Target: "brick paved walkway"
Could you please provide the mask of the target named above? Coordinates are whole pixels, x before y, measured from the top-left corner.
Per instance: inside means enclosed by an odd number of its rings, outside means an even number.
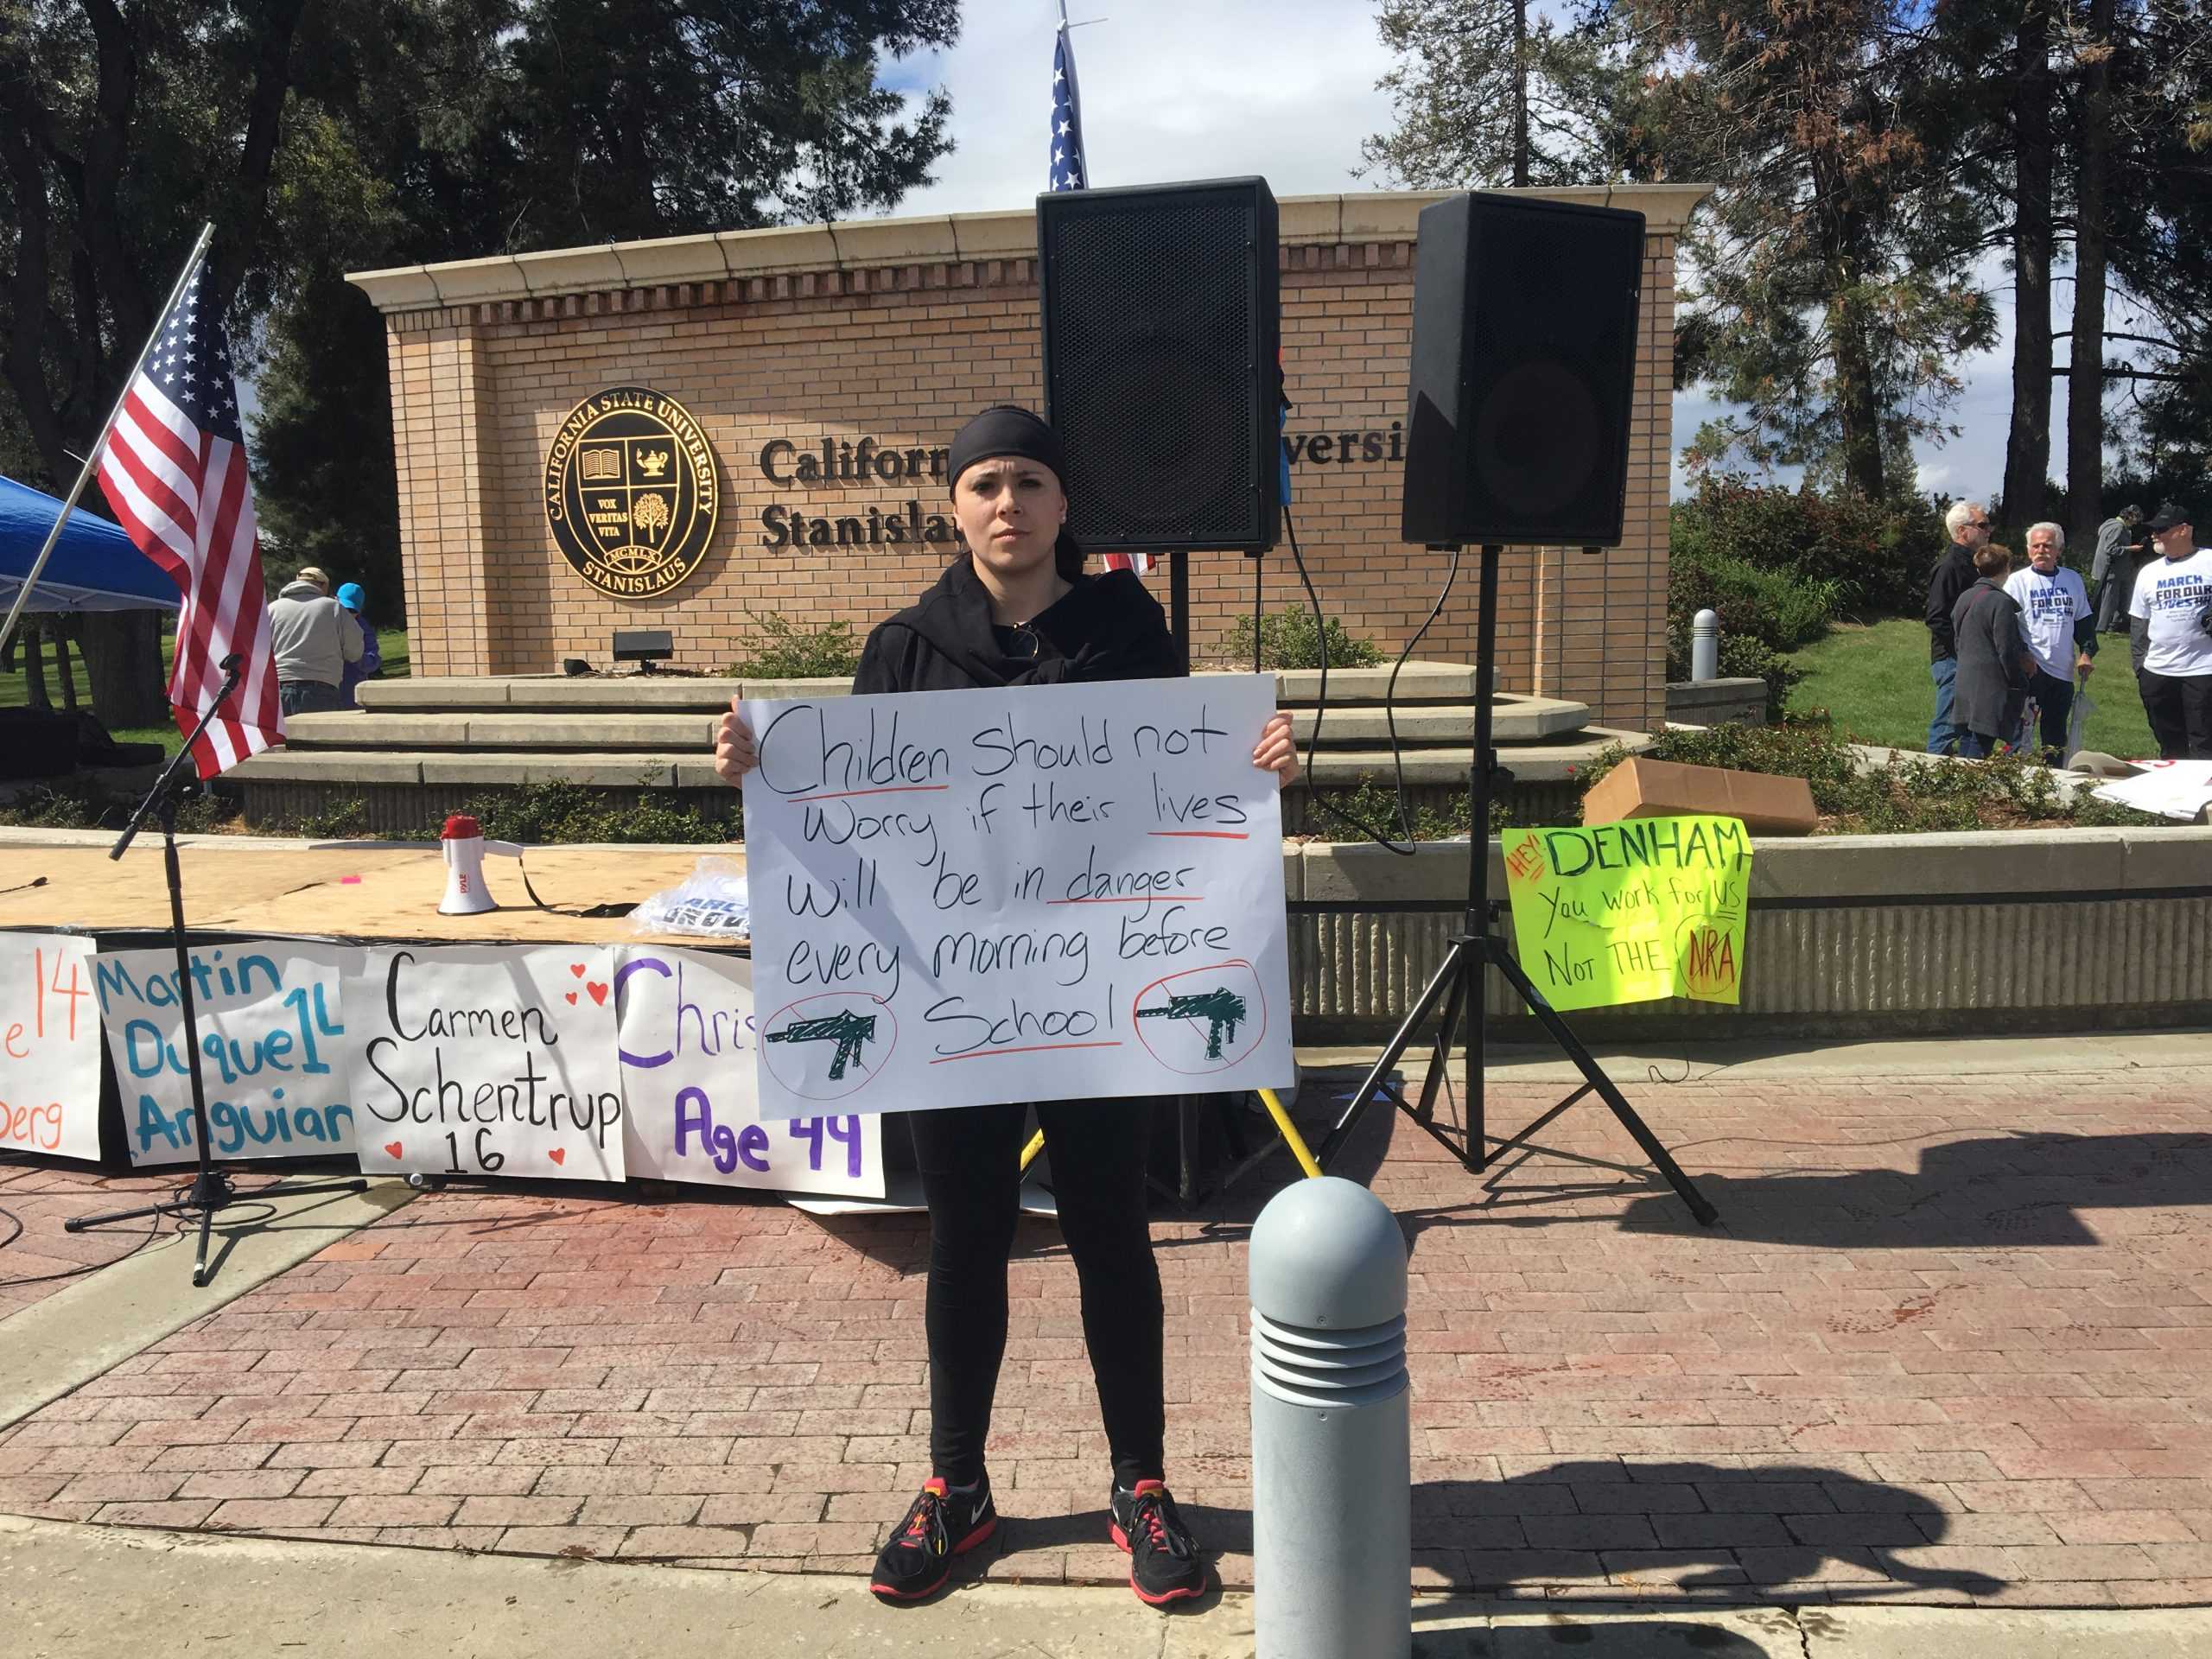
[[[1629,1090],[1724,1216],[1710,1232],[1627,1164],[1634,1149],[1601,1108],[1580,1107],[1542,1135],[1546,1154],[1471,1179],[1415,1130],[1377,1118],[1350,1160],[1404,1218],[1412,1246],[1418,1581],[1525,1595],[1961,1600],[2065,1605],[2212,1602],[2212,1068],[1864,1085],[1709,1082]],[[919,1217],[820,1222],[772,1203],[444,1194],[422,1199],[0,1434],[0,1507],[62,1518],[851,1573],[925,1477]],[[1014,1329],[990,1454],[1009,1535],[976,1569],[1002,1579],[1119,1581],[1126,1567],[1102,1535],[1104,1462],[1066,1261],[1049,1225],[1026,1224],[1014,1274]],[[1169,1305],[1170,1474],[1231,1586],[1249,1582],[1243,1269],[1245,1206],[1208,1224],[1164,1219],[1154,1228]],[[1525,1122],[1560,1091],[1494,1088],[1495,1124]]]
[[[111,1179],[80,1171],[0,1160],[0,1320],[40,1300],[83,1276],[70,1270],[107,1264],[141,1248],[148,1239],[148,1224],[140,1222],[78,1235],[68,1234],[62,1224],[69,1217],[135,1207],[162,1198],[192,1178],[190,1167],[155,1176]]]

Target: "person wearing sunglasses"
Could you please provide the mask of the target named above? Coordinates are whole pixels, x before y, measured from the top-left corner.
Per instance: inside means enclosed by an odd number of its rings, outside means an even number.
[[[1960,501],[1946,512],[1945,522],[1952,543],[1933,567],[1927,595],[1925,620],[1931,640],[1930,672],[1935,689],[1935,707],[1926,745],[1928,753],[1946,754],[1955,752],[1966,733],[1955,720],[1955,683],[1958,664],[1953,613],[1961,596],[1978,581],[1974,556],[1989,542],[1993,528],[1986,510],[1977,501]]]
[[[1030,410],[1002,404],[983,410],[956,435],[949,452],[953,510],[963,548],[919,601],[877,627],[868,639],[852,689],[861,694],[1143,679],[1185,672],[1160,606],[1129,570],[1086,575],[1083,551],[1067,531],[1066,458],[1059,434]],[[1009,1103],[908,1114],[930,1217],[931,1254],[925,1299],[932,1474],[879,1553],[869,1586],[883,1600],[911,1604],[942,1588],[957,1556],[988,1541],[1000,1525],[983,1457],[1008,1329],[1007,1268],[1019,1216],[1020,1157],[1027,1107]],[[1207,1580],[1204,1558],[1165,1484],[1164,1302],[1145,1213],[1149,1108],[1144,1100],[1063,1100],[1036,1105],[1052,1169],[1058,1220],[1079,1284],[1081,1316],[1111,1461],[1110,1537],[1131,1554],[1130,1585],[1141,1599],[1156,1605],[1201,1594]],[[734,785],[757,763],[754,739],[734,704],[717,728],[716,771]],[[1291,783],[1299,771],[1288,715],[1278,712],[1265,727],[1249,761]]]

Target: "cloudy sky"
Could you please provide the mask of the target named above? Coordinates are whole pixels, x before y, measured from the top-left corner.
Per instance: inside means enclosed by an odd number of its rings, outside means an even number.
[[[1102,187],[1259,174],[1280,196],[1378,188],[1380,180],[1355,178],[1361,139],[1389,125],[1390,104],[1374,85],[1390,67],[1366,0],[1069,0],[1084,101],[1084,136],[1093,182]],[[1056,0],[966,0],[963,38],[955,48],[892,64],[886,79],[901,89],[946,88],[952,99],[957,151],[940,165],[936,182],[908,197],[900,213],[999,210],[1024,204],[1044,187]],[[2009,332],[1996,351],[1963,365],[1969,389],[1952,415],[1965,435],[1920,454],[1920,487],[1983,495],[2001,482],[2008,401]],[[1715,410],[1710,400],[1687,392],[1676,396],[1674,426],[1679,443]],[[1996,296],[2009,321],[2009,290]]]

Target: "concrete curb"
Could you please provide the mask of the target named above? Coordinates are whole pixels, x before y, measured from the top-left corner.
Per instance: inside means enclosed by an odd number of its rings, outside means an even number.
[[[238,1221],[217,1226],[213,1282],[200,1289],[190,1284],[194,1239],[173,1233],[0,1321],[0,1428],[12,1424],[351,1234],[387,1216],[416,1196],[402,1180],[380,1178],[364,1193],[330,1194],[241,1205]],[[117,1209],[136,1208],[128,1197],[118,1196]]]
[[[1218,1596],[1179,1616],[1154,1611],[1119,1590],[970,1584],[918,1608],[883,1608],[854,1580],[120,1529],[0,1517],[0,1625],[26,1659],[105,1659],[118,1651],[213,1656],[246,1637],[256,1652],[297,1648],[336,1659],[429,1659],[444,1655],[592,1653],[610,1659],[721,1659],[733,1649],[807,1656],[1071,1659],[1109,1653],[1157,1659],[1229,1659],[1253,1653],[1250,1598]],[[2087,1659],[2087,1656],[2154,1654],[2164,1659],[2212,1659],[2212,1613],[2189,1609],[2120,1611],[1981,1611],[1927,1607],[1673,1609],[1592,1604],[1566,1609],[1422,1599],[1411,1605],[1416,1659],[1537,1659],[1570,1645],[1588,1659],[1719,1654],[1726,1659],[1904,1659],[1936,1651],[1991,1659]]]

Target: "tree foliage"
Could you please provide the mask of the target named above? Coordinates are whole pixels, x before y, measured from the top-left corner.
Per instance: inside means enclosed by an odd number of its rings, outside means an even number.
[[[1955,402],[1968,359],[1998,343],[2000,303],[2014,304],[2013,405],[2004,495],[2026,518],[2043,512],[2056,377],[2067,380],[2068,498],[2079,530],[2096,522],[2110,402],[2144,471],[2212,450],[2212,267],[2200,246],[2212,213],[2212,9],[2199,0],[1586,0],[1570,26],[1521,29],[1516,0],[1385,0],[1381,14],[1398,125],[1367,143],[1366,159],[1408,184],[1503,185],[1520,161],[1535,184],[1667,177],[1713,182],[1716,193],[1684,232],[1676,344],[1678,384],[1704,386],[1732,408],[1691,439],[1694,468],[1803,467],[1810,477],[1876,500],[1911,488],[1914,450],[1956,436]],[[2049,328],[2053,295],[2064,303],[2069,275],[2075,300],[2072,329]],[[1531,111],[1524,141],[1513,113],[1517,92]]]
[[[958,30],[957,0],[21,0],[0,9],[0,251],[9,274],[0,295],[0,466],[49,487],[73,475],[203,219],[217,225],[210,279],[244,359],[258,369],[263,411],[251,429],[262,519],[270,543],[350,575],[375,576],[396,605],[397,536],[383,331],[372,307],[342,279],[349,269],[848,215],[891,207],[950,148],[944,94],[906,95],[882,85],[884,59],[951,43]]]
[[[1642,64],[1634,36],[1603,13],[1562,27],[1551,16],[1529,15],[1529,0],[1382,0],[1377,18],[1382,38],[1399,61],[1378,85],[1390,94],[1397,124],[1391,131],[1371,136],[1362,143],[1363,169],[1414,189],[1566,184],[1615,177],[1649,178],[1657,160],[1638,114],[1636,92]]]

